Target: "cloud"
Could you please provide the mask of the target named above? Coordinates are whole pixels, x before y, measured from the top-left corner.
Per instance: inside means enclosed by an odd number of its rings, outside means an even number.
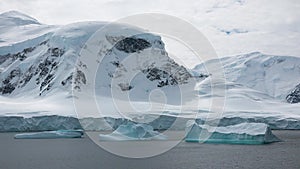
[[[300,56],[300,48],[296,46],[300,40],[300,1],[296,0],[275,0],[271,1],[267,0],[216,0],[212,1],[202,0],[187,0],[183,1],[165,0],[154,0],[150,1],[132,0],[64,0],[57,1],[48,0],[0,0],[0,12],[4,12],[10,10],[17,10],[33,16],[43,23],[52,24],[66,24],[81,21],[94,20],[109,21],[113,21],[123,17],[139,13],[157,12],[176,16],[184,19],[190,22],[203,32],[209,39],[219,55],[228,55],[246,52],[256,50],[272,54],[293,55]],[[229,35],[219,30],[248,30],[241,33],[235,33]]]

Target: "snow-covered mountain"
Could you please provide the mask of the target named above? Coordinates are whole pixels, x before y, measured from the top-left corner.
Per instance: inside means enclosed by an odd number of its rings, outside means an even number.
[[[277,99],[285,102],[296,103],[297,91],[296,87],[300,82],[300,57],[284,56],[280,56],[268,55],[258,52],[254,52],[252,53],[221,58],[227,82],[230,83],[234,83],[261,93],[273,99]],[[199,72],[205,72],[204,65],[213,64],[219,60],[210,60],[204,64],[200,64],[194,68],[194,71]]]
[[[299,103],[300,101],[300,84],[299,84],[289,93],[291,94],[288,94],[286,98],[289,103]]]
[[[10,11],[8,12],[2,13],[0,17],[2,22],[4,26],[17,26],[26,25],[35,24],[40,25],[40,23],[35,19],[29,16],[16,11]]]
[[[68,91],[71,96],[72,84],[72,80],[74,77],[74,88],[77,89],[86,84],[86,75],[84,71],[89,71],[89,67],[86,67],[81,61],[77,62],[80,52],[88,38],[107,23],[95,22],[88,22],[78,23],[62,26],[48,26],[40,23],[36,20],[24,14],[14,11],[0,14],[0,24],[4,25],[0,31],[1,42],[0,47],[0,94],[7,97],[14,97],[29,96],[33,97],[50,95],[50,94]],[[119,80],[117,87],[122,91],[135,90],[142,81],[144,90],[151,90],[158,87],[162,87],[174,86],[187,83],[191,75],[185,68],[179,65],[170,58],[164,48],[164,44],[158,36],[141,31],[136,28],[123,25],[116,25],[122,33],[106,32],[106,39],[104,43],[108,43],[118,42],[111,49],[107,49],[108,54],[102,60],[99,67],[101,67],[101,87],[109,87],[112,78]],[[129,67],[124,67],[121,61],[128,56],[133,54],[139,57],[144,57],[137,65]],[[126,82],[126,73],[131,69],[138,69],[141,74],[138,81],[134,81],[133,84]],[[135,30],[141,34],[130,37],[125,37],[126,31],[130,31]],[[123,68],[114,74],[115,70],[123,66]]]

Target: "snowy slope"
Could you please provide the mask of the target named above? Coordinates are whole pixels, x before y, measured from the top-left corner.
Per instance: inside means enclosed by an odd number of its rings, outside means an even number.
[[[18,26],[25,25],[36,24],[40,24],[37,20],[25,14],[21,13],[17,11],[11,11],[3,13],[0,16],[2,21],[5,21],[5,24],[3,25],[11,25]]]
[[[2,55],[1,56],[1,91],[2,95],[13,97],[21,95],[28,95],[35,96],[42,95],[51,89],[51,86],[55,86],[56,90],[60,88],[64,89],[64,85],[61,84],[71,73],[77,58],[79,51],[80,45],[82,46],[84,42],[88,37],[89,34],[93,33],[101,24],[97,23],[92,24],[88,23],[75,25],[68,25],[62,29],[57,29],[56,31],[48,33],[32,40],[30,39],[25,41],[34,41],[35,44],[22,42],[21,43],[13,44],[17,48],[9,46],[1,48],[1,51],[10,51]],[[73,33],[74,29],[81,29],[81,31]],[[17,49],[22,48],[21,51]]]
[[[1,47],[1,77],[0,91],[4,96],[14,97],[18,97],[22,95],[42,96],[60,89],[63,91],[67,90],[72,91],[70,85],[74,71],[73,68],[75,65],[80,51],[90,36],[97,30],[106,24],[105,23],[91,22],[84,22],[59,27],[53,30],[48,30],[47,34],[39,35],[30,39],[26,36],[24,41],[10,45]],[[147,63],[143,62],[136,66],[143,65],[143,69],[140,67],[140,71],[147,76],[143,80],[150,81],[156,81],[156,87],[160,87],[184,83],[191,76],[184,67],[181,67],[171,59],[168,56],[164,49],[164,45],[160,37],[150,34],[142,34],[138,36],[123,39],[126,32],[122,32],[117,35],[113,32],[107,32],[105,36],[109,37],[105,43],[109,43],[109,40],[117,39],[119,41],[109,54],[102,61],[100,67],[106,67],[99,71],[104,83],[99,85],[108,87],[111,77],[117,66],[122,66],[120,62],[128,55],[134,53],[139,57],[147,54],[140,52],[147,48],[151,49],[149,55],[152,62]],[[1,15],[0,22],[6,23],[7,29],[3,30],[1,36],[8,33],[15,32],[14,29],[18,29],[25,24],[30,26],[35,25],[31,32],[35,32],[36,26],[40,29],[45,27],[32,18],[17,12],[8,12]],[[140,43],[143,42],[145,46],[137,50],[136,46],[132,46],[133,48],[130,52],[131,43]],[[122,82],[126,77],[126,72],[117,72],[121,75],[116,75]],[[120,30],[129,31],[136,29],[129,27],[125,29],[125,26],[120,25],[116,25]],[[129,84],[120,82],[118,87],[125,91]],[[171,76],[178,72],[182,73],[182,78],[178,75]],[[21,32],[27,35],[27,30]],[[154,76],[159,73],[158,77],[149,77]],[[15,24],[10,24],[7,20],[10,21]],[[81,78],[85,78],[85,73]],[[9,43],[9,39],[5,42]],[[81,87],[76,85],[75,87]]]
[[[262,92],[271,97],[284,101],[286,97],[300,82],[300,58],[296,57],[286,56],[281,56],[267,55],[262,53],[256,52],[246,54],[229,57],[222,58],[221,60],[225,72],[226,80],[230,82],[233,82],[258,91]],[[203,63],[193,68],[197,72],[203,72]],[[211,60],[204,64],[213,64],[218,60]]]
[[[24,49],[25,47],[29,47],[34,46],[41,42],[46,35],[50,32],[55,30],[58,26],[46,25],[40,23],[35,19],[29,16],[19,12],[15,11],[11,11],[0,14],[0,20],[1,24],[0,29],[0,55],[16,51],[20,51]]]

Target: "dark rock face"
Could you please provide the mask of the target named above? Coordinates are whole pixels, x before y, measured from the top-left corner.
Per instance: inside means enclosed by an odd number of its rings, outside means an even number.
[[[77,69],[76,72],[75,76],[74,83],[75,84],[74,89],[79,90],[80,90],[81,83],[82,84],[86,84],[86,79],[85,75],[82,71]],[[70,80],[72,80],[72,77],[70,77]]]
[[[15,61],[19,59],[21,61],[25,60],[27,57],[27,55],[35,50],[37,46],[34,46],[32,47],[30,47],[26,48],[20,52],[12,54],[13,53],[9,53],[4,55],[0,55],[0,64],[1,64],[7,61],[9,63],[7,63],[8,65],[13,63]],[[47,44],[48,40],[41,42],[38,46],[45,45]]]
[[[155,67],[153,68],[149,68],[142,71],[150,81],[158,81],[158,83],[157,87],[161,87],[169,85],[179,85],[183,84],[188,83],[188,80],[191,76],[186,70],[185,68],[178,65],[177,71],[173,74],[171,74],[166,71]]]
[[[16,85],[19,83],[15,81],[19,81],[21,74],[21,70],[19,68],[15,68],[17,69],[12,70],[9,75],[5,78],[6,79],[2,81],[2,86],[0,88],[0,92],[3,94],[10,94],[14,89],[15,91]]]
[[[60,57],[64,54],[65,50],[58,48],[50,48],[41,56],[45,59],[41,59],[40,62],[29,67],[28,69],[22,70],[18,67],[12,70],[6,75],[1,75],[2,81],[0,81],[0,94],[6,95],[7,94],[11,94],[15,89],[24,87],[34,76],[35,78],[35,82],[40,91],[40,95],[45,91],[50,90],[53,85],[53,80],[55,77],[56,70],[58,66],[58,62],[57,62],[56,58]],[[45,41],[36,46],[27,48],[20,52],[13,54],[10,53],[2,56],[0,56],[0,64],[5,63],[6,67],[10,66],[12,64],[17,61],[23,62],[38,46],[46,45],[48,41]]]
[[[3,93],[1,94],[10,94],[14,89],[15,91],[15,88],[13,84],[9,83],[8,84],[1,88],[0,91],[1,92]]]
[[[14,54],[9,53],[5,55],[0,55],[0,64],[4,63],[6,61],[10,62],[8,63],[10,64],[18,59],[21,61],[25,60],[27,57],[26,55],[34,50],[37,47],[28,47],[30,48],[26,48],[22,51]]]
[[[138,68],[145,76],[148,80],[157,82],[157,87],[172,86],[188,83],[188,81],[192,76],[185,68],[179,65],[171,59],[167,60],[161,59],[163,60],[157,60],[158,63],[163,61],[163,63],[158,64],[159,68],[154,62],[153,65],[147,63],[143,64],[143,68]],[[133,36],[131,37],[115,37],[107,36],[106,38],[111,44],[115,44],[114,48],[119,51],[127,53],[142,53],[143,50],[149,48],[156,48],[155,44],[159,44],[163,46],[162,42],[157,40],[153,44],[145,39]],[[115,67],[121,69],[126,73],[126,71],[120,59],[116,57],[117,58],[109,62]],[[134,88],[135,86],[128,83],[120,83],[118,85],[122,91],[128,91]],[[118,78],[119,76],[114,74],[114,72],[108,72],[108,76],[112,78]],[[165,53],[161,53],[162,57],[168,58],[168,55]]]
[[[71,75],[66,78],[66,79],[61,82],[62,85],[64,86],[68,84],[71,84],[73,76],[73,72]]]
[[[151,47],[151,44],[147,41],[143,39],[139,38],[129,37],[127,37],[117,43],[116,44],[115,46],[117,50],[123,51],[127,53],[132,53],[140,51],[145,49]]]
[[[163,70],[157,69],[159,68],[154,67],[154,68],[143,70],[143,73],[145,73],[147,78],[151,81],[158,80],[158,84],[157,87],[162,87],[166,85],[174,85],[178,84],[176,80],[173,77],[172,79],[172,75],[171,75],[167,72]]]
[[[121,83],[119,84],[118,84],[122,91],[127,91],[132,89],[134,87],[132,86],[127,83]]]
[[[286,99],[288,103],[293,103],[291,104],[295,103],[299,103],[300,101],[300,84],[298,84],[291,92],[291,93],[287,95]]]

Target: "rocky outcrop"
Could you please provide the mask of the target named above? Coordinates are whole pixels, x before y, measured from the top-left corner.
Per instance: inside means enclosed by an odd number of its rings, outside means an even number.
[[[37,89],[38,87],[40,92],[39,95],[40,95],[45,91],[49,91],[53,85],[53,81],[56,75],[56,70],[58,67],[59,62],[56,58],[60,57],[64,54],[64,50],[57,47],[53,48],[49,47],[47,51],[40,56],[38,64],[34,63],[27,68],[21,68],[17,66],[14,66],[14,69],[6,71],[5,73],[0,74],[1,81],[0,82],[0,93],[4,95],[11,94],[15,89],[24,87],[33,79],[35,82]],[[26,59],[32,55],[36,48],[47,45],[47,41],[45,41],[36,46],[26,48],[20,52],[13,54],[9,53],[5,55],[1,56],[0,65],[5,68],[15,63],[16,62],[23,63]]]
[[[145,73],[147,78],[151,81],[157,80],[158,82],[157,87],[161,87],[169,85],[173,85],[184,84],[188,82],[188,80],[191,76],[186,70],[184,67],[180,67],[180,66],[176,64],[178,67],[178,71],[177,71],[173,74],[164,70],[154,67],[155,68],[150,68],[143,70],[143,73]]]
[[[291,104],[295,103],[299,103],[300,101],[300,84],[298,84],[291,92],[291,93],[287,95],[286,99],[288,103],[293,103]]]
[[[140,51],[145,49],[151,47],[151,44],[147,41],[143,39],[140,38],[128,37],[122,40],[118,42],[117,42],[115,46],[118,50],[123,51],[127,53],[132,53]]]

